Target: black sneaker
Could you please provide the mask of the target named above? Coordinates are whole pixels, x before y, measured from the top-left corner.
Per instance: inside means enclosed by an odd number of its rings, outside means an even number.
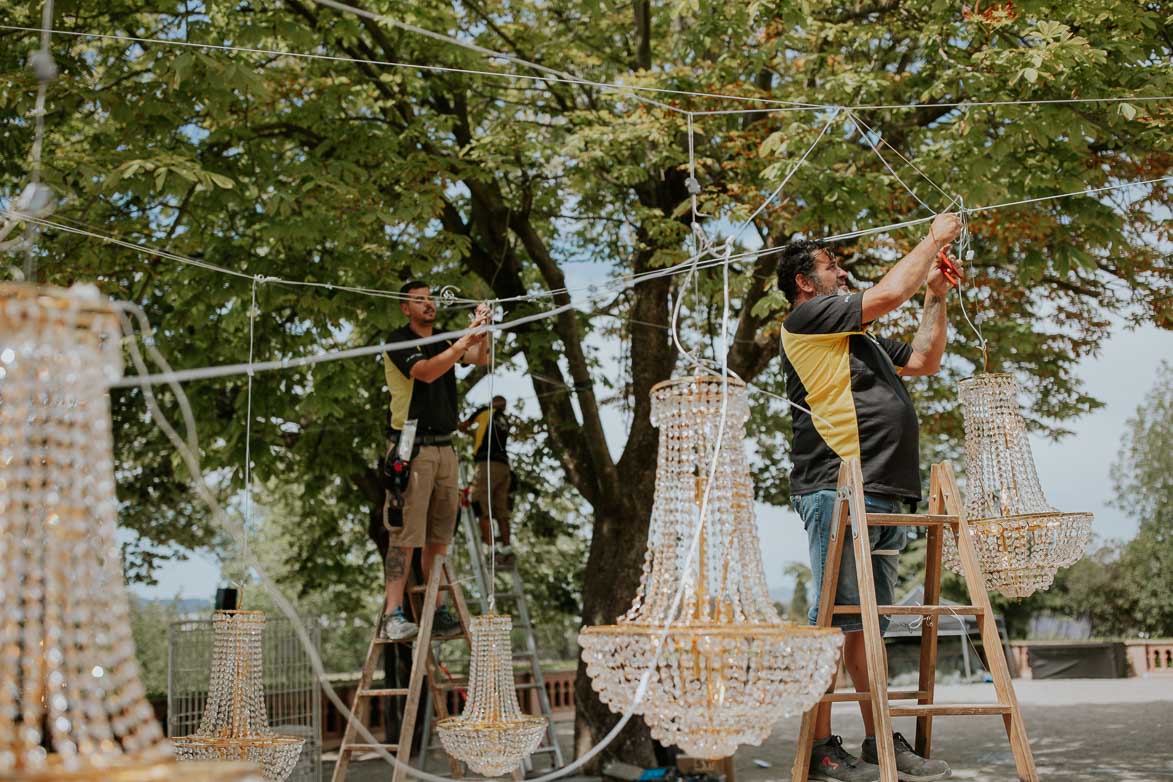
[[[878,782],[881,776],[878,767],[853,756],[844,749],[841,736],[833,735],[821,743],[816,743],[812,748],[810,760],[808,779],[832,782]]]
[[[442,605],[436,611],[433,618],[432,637],[436,640],[456,637],[462,635],[462,628],[458,618],[452,610],[446,605]]]
[[[924,758],[916,754],[913,748],[900,733],[896,732],[893,736],[895,748],[895,758],[899,779],[903,782],[932,782],[950,777],[951,769],[944,761]],[[862,758],[870,763],[878,763],[875,738],[869,737],[864,740],[861,751]]]

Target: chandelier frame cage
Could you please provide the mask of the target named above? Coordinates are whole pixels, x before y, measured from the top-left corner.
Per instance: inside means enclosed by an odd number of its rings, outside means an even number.
[[[263,637],[263,684],[269,724],[275,732],[304,738],[306,744],[286,782],[319,782],[322,768],[322,710],[321,685],[312,668],[312,662],[302,646],[290,620],[284,617],[269,617]],[[209,617],[175,622],[169,627],[167,729],[171,737],[193,734],[198,730],[207,704],[214,635],[213,620]],[[321,629],[314,623],[304,623],[313,646],[320,647]]]
[[[279,735],[270,727],[264,687],[263,640],[266,618],[263,611],[217,610],[212,616],[213,636],[208,695],[203,716],[195,733],[172,738],[177,756],[183,761],[243,761],[258,764],[267,782],[285,782],[298,761],[306,741],[304,736]]]
[[[960,381],[958,386],[965,427],[966,468],[965,499],[966,515],[988,588],[1012,598],[1023,598],[1050,587],[1058,570],[1073,564],[1084,555],[1091,532],[1093,513],[1058,511],[1047,502],[1039,480],[1018,398],[1020,389],[1014,376],[1007,373],[983,373]],[[948,529],[944,537],[944,562],[955,572],[961,572],[954,530]]]
[[[825,693],[836,671],[844,635],[836,628],[815,628],[782,621],[769,597],[754,519],[753,489],[743,440],[749,414],[745,383],[735,378],[697,376],[667,380],[652,387],[652,424],[660,429],[655,495],[644,566],[632,607],[613,625],[586,627],[579,637],[592,686],[613,712],[625,711],[645,674],[649,677],[645,697],[634,709],[647,722],[654,738],[699,758],[730,757],[741,744],[760,745],[778,719],[807,711]],[[715,447],[723,413],[725,417],[719,452]],[[697,539],[696,556],[688,562],[693,539]],[[673,608],[678,589],[684,598]]]
[[[109,386],[122,375],[120,312],[92,286],[54,287],[9,282],[0,286],[0,594],[0,643],[7,663],[0,668],[0,780],[79,782],[151,782],[155,780],[210,780],[240,782],[260,780],[254,766],[237,764],[178,764],[147,699],[136,658],[118,540]]]

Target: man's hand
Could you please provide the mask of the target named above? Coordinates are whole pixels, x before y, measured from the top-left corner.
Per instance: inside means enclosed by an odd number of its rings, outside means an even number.
[[[954,241],[961,234],[962,222],[956,213],[941,213],[936,216],[930,226],[930,235],[935,243],[938,250]]]
[[[941,298],[945,298],[951,286],[939,266],[933,266],[929,273],[926,281],[927,289]]]

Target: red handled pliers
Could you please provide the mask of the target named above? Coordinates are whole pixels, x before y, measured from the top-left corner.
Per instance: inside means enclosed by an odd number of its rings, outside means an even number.
[[[958,287],[959,282],[964,279],[964,275],[957,266],[958,259],[950,253],[950,245],[947,245],[938,251],[937,262],[937,266],[951,287]]]

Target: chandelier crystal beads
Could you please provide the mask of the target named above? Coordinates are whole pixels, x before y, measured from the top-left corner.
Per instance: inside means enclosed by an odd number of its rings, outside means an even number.
[[[1059,568],[1069,566],[1084,556],[1093,517],[1091,513],[1062,513],[1048,504],[1041,488],[1018,401],[1018,384],[1010,374],[981,374],[959,383],[966,437],[966,512],[988,588],[1018,599],[1048,588]],[[960,573],[955,537],[950,529],[944,537],[945,563]]]
[[[267,782],[282,782],[291,774],[302,749],[304,738],[278,735],[269,727],[264,698],[262,639],[266,616],[261,611],[216,611],[213,616],[213,645],[208,700],[200,726],[194,735],[172,739],[180,760],[205,761],[245,761],[259,765]]]
[[[153,782],[157,780],[257,780],[247,766],[179,768],[146,696],[136,660],[116,529],[117,516],[108,386],[121,375],[121,330],[115,309],[91,287],[64,289],[0,284],[0,658],[0,780],[102,780],[106,782]]]
[[[466,763],[472,771],[489,776],[500,776],[512,772],[536,749],[547,727],[546,718],[522,714],[517,698],[512,657],[511,616],[490,614],[472,618],[470,629],[472,649],[469,676],[470,688],[467,703],[460,716],[447,718],[437,723],[437,732],[446,751],[455,758]]]
[[[715,758],[730,756],[740,744],[760,744],[780,718],[804,712],[822,696],[833,678],[843,637],[838,629],[801,626],[782,622],[768,594],[754,519],[752,485],[744,445],[744,430],[749,413],[745,383],[730,379],[726,406],[721,377],[694,377],[671,380],[653,387],[651,420],[660,430],[655,496],[642,575],[631,609],[614,625],[585,628],[579,637],[592,686],[614,712],[627,709],[643,675],[650,672],[648,691],[637,708],[659,742],[676,745],[696,757]],[[689,550],[700,525],[697,558],[686,568]],[[702,501],[714,461],[717,465],[707,504]],[[657,662],[656,649],[667,622],[672,624]],[[717,450],[723,405],[727,407],[725,430]],[[673,611],[674,598],[682,584],[685,592],[677,610]]]

